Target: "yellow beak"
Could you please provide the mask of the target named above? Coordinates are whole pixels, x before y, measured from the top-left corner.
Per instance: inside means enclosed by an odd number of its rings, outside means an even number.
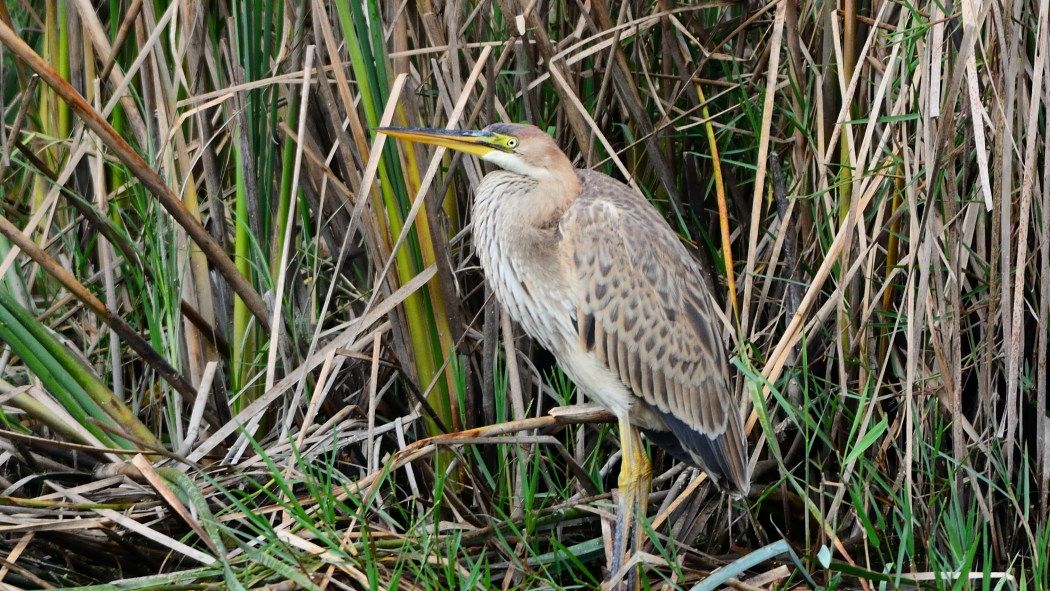
[[[373,130],[397,138],[445,147],[473,154],[479,156],[483,156],[494,151],[507,151],[505,147],[501,144],[502,136],[491,132],[470,130],[465,131],[410,127],[377,127]]]

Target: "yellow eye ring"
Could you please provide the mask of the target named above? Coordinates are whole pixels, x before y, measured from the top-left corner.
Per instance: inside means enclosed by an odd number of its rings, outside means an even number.
[[[518,140],[515,138],[509,138],[506,143],[507,147],[512,149],[516,148],[518,144]]]

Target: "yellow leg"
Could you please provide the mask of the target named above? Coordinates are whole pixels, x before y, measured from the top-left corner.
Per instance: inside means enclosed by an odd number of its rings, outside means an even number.
[[[628,549],[632,555],[639,550],[644,539],[644,530],[642,523],[646,516],[651,480],[651,464],[642,444],[639,432],[626,419],[620,418],[619,424],[622,452],[621,469],[618,482],[619,488],[619,504],[614,535],[613,560],[609,575],[614,578],[629,556]],[[632,573],[627,578],[637,584],[637,578]]]

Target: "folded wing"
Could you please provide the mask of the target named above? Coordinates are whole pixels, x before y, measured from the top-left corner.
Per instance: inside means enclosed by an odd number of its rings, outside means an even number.
[[[649,433],[651,440],[704,469],[720,487],[740,495],[748,490],[746,447],[737,402],[729,389],[728,362],[707,291],[696,264],[669,226],[643,198],[608,176],[580,170],[585,190],[567,211],[561,223],[567,252],[575,253],[569,263],[571,279],[575,279],[578,330],[581,344],[602,364],[615,373],[636,398],[635,403],[651,408],[667,428]]]

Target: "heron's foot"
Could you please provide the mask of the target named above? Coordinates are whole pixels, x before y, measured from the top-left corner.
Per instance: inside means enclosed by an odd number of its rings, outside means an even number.
[[[610,582],[626,580],[628,589],[639,589],[639,582],[636,568],[631,568],[625,575],[620,573],[624,565],[640,550],[646,538],[643,524],[646,517],[651,480],[651,470],[649,458],[645,453],[638,431],[625,420],[620,419],[620,428],[622,447],[622,462],[618,488],[619,500],[614,533],[613,553],[609,572]]]

